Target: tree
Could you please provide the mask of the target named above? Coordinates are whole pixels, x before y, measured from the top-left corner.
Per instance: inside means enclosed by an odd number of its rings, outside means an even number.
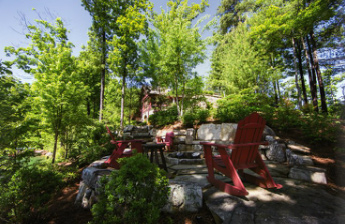
[[[188,7],[188,0],[179,1],[169,1],[167,4],[170,9],[166,12],[162,10],[161,14],[155,16],[154,21],[154,25],[158,39],[158,55],[157,66],[160,70],[161,73],[159,79],[168,86],[172,88],[175,95],[175,99],[179,116],[183,116],[183,108],[185,93],[186,82],[193,77],[192,70],[195,66],[203,61],[205,57],[204,51],[206,47],[205,42],[201,37],[197,23],[193,28],[192,21],[208,6],[208,2],[204,0],[199,4],[193,4]],[[179,102],[179,97],[181,97],[181,102]]]
[[[100,98],[100,94],[101,84],[99,81],[99,76],[102,72],[102,53],[99,51],[97,39],[94,32],[89,31],[89,38],[88,44],[80,53],[78,57],[77,64],[78,68],[77,70],[82,81],[87,88],[87,93],[85,97],[87,113],[89,117],[94,118],[99,118]]]
[[[33,101],[33,106],[36,107],[36,113],[40,114],[42,125],[46,125],[54,133],[54,147],[52,163],[54,163],[56,155],[58,139],[64,127],[68,122],[65,120],[77,115],[70,116],[70,113],[75,113],[80,105],[85,95],[85,88],[80,80],[76,71],[75,59],[72,55],[72,43],[67,42],[67,31],[59,17],[54,25],[40,19],[36,21],[38,26],[28,26],[29,33],[25,36],[32,41],[30,46],[25,48],[21,47],[17,49],[13,47],[7,47],[7,52],[16,55],[15,64],[26,72],[34,76],[35,80],[31,88],[31,93]],[[40,24],[42,27],[38,27]]]
[[[95,33],[93,40],[96,40],[98,51],[100,52],[101,60],[100,70],[101,70],[100,95],[100,101],[99,120],[101,121],[103,116],[104,100],[105,83],[105,79],[108,67],[107,59],[109,50],[108,40],[109,42],[113,38],[113,34],[114,24],[116,13],[113,8],[117,3],[113,0],[110,1],[106,0],[82,0],[82,4],[92,17],[93,21],[91,31]]]
[[[126,79],[130,76],[135,76],[139,69],[138,41],[141,35],[146,33],[147,27],[148,27],[146,15],[143,13],[147,10],[150,10],[152,6],[150,2],[146,0],[118,0],[113,5],[113,12],[115,24],[114,31],[114,36],[110,43],[112,50],[109,54],[108,61],[113,72],[122,78],[121,105],[121,121],[120,126],[123,130],[124,118],[125,97]]]

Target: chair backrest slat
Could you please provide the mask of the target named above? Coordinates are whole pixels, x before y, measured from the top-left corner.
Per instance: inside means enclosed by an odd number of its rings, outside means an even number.
[[[261,142],[262,135],[265,127],[266,122],[258,113],[254,112],[249,116],[239,122],[238,125],[235,137],[234,144],[253,143]],[[243,164],[254,163],[257,153],[258,145],[243,145],[238,149],[232,151],[231,158],[235,166],[238,164]]]

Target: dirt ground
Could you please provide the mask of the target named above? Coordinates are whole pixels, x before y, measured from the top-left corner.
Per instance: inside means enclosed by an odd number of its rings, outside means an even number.
[[[345,198],[345,178],[342,177],[345,172],[345,123],[341,126],[343,131],[339,134],[337,143],[331,144],[320,144],[314,145],[308,144],[308,142],[300,138],[299,133],[290,133],[286,134],[282,133],[278,133],[279,137],[293,140],[300,144],[310,147],[312,150],[312,158],[314,161],[316,166],[322,167],[327,169],[328,182],[328,188],[329,192],[338,196]],[[47,223],[52,224],[85,224],[92,219],[91,212],[80,207],[74,204],[75,199],[78,192],[79,184],[80,179],[76,179],[73,183],[61,190],[59,194],[50,202],[48,209]],[[205,206],[199,213],[185,214],[183,213],[174,215],[166,214],[160,219],[159,223],[194,224],[210,224],[215,223],[213,219],[212,215]]]

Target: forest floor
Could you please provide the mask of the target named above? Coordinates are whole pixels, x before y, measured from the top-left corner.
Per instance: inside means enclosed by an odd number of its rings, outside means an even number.
[[[345,199],[345,178],[342,176],[345,172],[345,122],[344,120],[341,127],[343,131],[339,134],[337,143],[331,144],[308,144],[308,141],[302,139],[298,133],[276,133],[282,138],[292,140],[300,144],[310,147],[312,150],[312,158],[316,166],[328,169],[327,170],[328,184],[327,190],[332,194],[337,195]],[[74,204],[75,199],[78,192],[80,179],[77,178],[66,187],[62,189],[56,197],[49,203],[48,212],[47,223],[52,224],[68,224],[72,223],[77,224],[85,224],[92,219],[92,215],[90,211]],[[205,206],[199,213],[185,214],[184,213],[172,215],[167,214],[161,218],[160,223],[193,224],[200,224],[198,223],[210,224],[215,223],[211,213]],[[81,173],[82,169],[77,172]]]

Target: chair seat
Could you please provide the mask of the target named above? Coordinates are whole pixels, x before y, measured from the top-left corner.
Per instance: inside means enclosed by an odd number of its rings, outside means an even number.
[[[236,169],[240,169],[251,168],[258,167],[259,164],[255,163],[245,163],[241,164],[233,164]],[[217,162],[217,165],[223,168],[226,168],[226,166],[221,158],[221,156],[213,156],[213,159],[216,164]]]
[[[128,155],[132,154],[132,150],[129,148],[125,148],[123,152],[123,154]]]

